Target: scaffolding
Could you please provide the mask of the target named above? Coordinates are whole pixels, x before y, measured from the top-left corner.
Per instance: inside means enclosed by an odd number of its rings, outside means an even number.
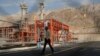
[[[18,28],[19,30],[18,26],[14,27],[13,26],[9,27],[2,27],[0,28],[1,32],[1,36],[4,38],[8,39],[10,40],[6,42],[13,44],[11,45],[20,45],[21,44],[25,46],[27,44],[38,44],[36,43],[40,40],[43,40],[44,38],[44,34],[45,36],[44,31],[44,23],[45,19],[41,19],[43,20],[33,20],[36,22],[33,24],[28,24],[27,19],[24,21],[24,23],[23,28],[22,26],[19,31]],[[67,42],[71,40],[72,39],[71,35],[69,31],[69,26],[58,21],[54,19],[46,19],[47,20],[49,21],[49,26],[50,34],[51,44],[53,45],[55,43],[59,43],[61,37],[62,38],[65,39],[63,41]]]
[[[58,21],[54,19],[45,19],[49,21],[49,26],[50,34],[51,44],[53,45],[54,42],[59,42],[59,40],[62,36],[64,34],[58,32],[62,30],[67,33],[66,34],[64,37],[65,37],[65,41],[70,41],[71,39],[71,37],[68,37],[69,33],[68,35],[69,31],[69,26]],[[34,29],[34,39],[36,44],[39,39],[39,36],[37,32],[38,32],[38,28],[40,30],[41,34],[39,35],[43,34],[44,30],[44,22],[45,18],[44,20],[35,20]]]

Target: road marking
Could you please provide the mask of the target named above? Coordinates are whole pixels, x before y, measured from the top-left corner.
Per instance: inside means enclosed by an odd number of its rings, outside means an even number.
[[[37,47],[35,45],[34,47],[27,49],[18,50],[14,51],[8,51],[4,53],[5,52],[0,52],[2,53],[4,54],[0,54],[0,55],[4,55],[11,54],[18,52],[29,51],[33,48],[33,49]],[[13,48],[16,49],[18,48]],[[8,49],[11,50],[13,49]],[[24,48],[25,48],[25,47],[24,46]],[[10,52],[10,53],[9,54],[9,52]]]
[[[81,45],[79,46],[70,48],[63,50],[56,52],[53,53],[55,54],[60,53],[66,51],[79,47],[83,46]],[[51,53],[44,56],[48,56],[53,55]]]
[[[13,48],[13,49],[8,49],[8,50],[5,50],[5,52],[0,52],[4,54],[0,54],[0,55],[7,55],[7,54],[12,54],[17,52],[30,51],[33,47],[34,49],[37,48],[38,49],[37,46],[35,46],[30,48],[30,47],[28,49],[17,50],[22,48]],[[59,46],[59,45],[56,45],[55,47]],[[16,49],[16,51],[13,50],[13,49]],[[27,48],[27,47],[24,47],[24,48]],[[13,50],[12,52],[11,50]],[[48,48],[49,46],[47,47]],[[7,51],[10,50],[10,51]],[[43,48],[43,47],[42,48]],[[10,53],[9,52],[10,52]]]

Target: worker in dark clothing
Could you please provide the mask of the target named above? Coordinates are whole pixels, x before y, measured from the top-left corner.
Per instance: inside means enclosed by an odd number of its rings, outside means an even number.
[[[49,46],[51,49],[51,50],[53,54],[54,50],[51,44],[50,35],[50,31],[49,33],[48,27],[45,27],[45,34],[44,32],[45,36],[45,40],[44,45],[42,52],[43,55],[45,51],[45,49],[47,44],[49,44]]]

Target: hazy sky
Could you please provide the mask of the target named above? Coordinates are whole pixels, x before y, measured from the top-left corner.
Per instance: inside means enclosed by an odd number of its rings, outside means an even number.
[[[38,9],[39,5],[38,5],[40,1],[43,1],[41,0],[0,0],[0,15],[9,15],[17,13],[20,11],[20,7],[19,6],[21,5],[18,5],[22,2],[23,2],[27,3],[28,7],[28,11],[31,12],[36,12]],[[57,9],[60,9],[66,7],[75,7],[86,4],[92,4],[92,1],[94,1],[94,3],[100,3],[100,0],[44,0],[45,6],[45,11]]]

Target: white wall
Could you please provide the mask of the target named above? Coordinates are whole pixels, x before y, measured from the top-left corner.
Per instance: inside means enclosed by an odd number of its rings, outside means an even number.
[[[79,43],[83,42],[96,41],[100,41],[100,34],[75,34],[72,36],[79,39],[77,40],[75,41]]]
[[[74,40],[74,41],[79,43],[83,42],[96,41],[100,41],[100,33],[98,33],[98,29],[96,28],[72,28],[71,31],[73,33],[72,36],[74,38],[78,38],[78,40]]]

